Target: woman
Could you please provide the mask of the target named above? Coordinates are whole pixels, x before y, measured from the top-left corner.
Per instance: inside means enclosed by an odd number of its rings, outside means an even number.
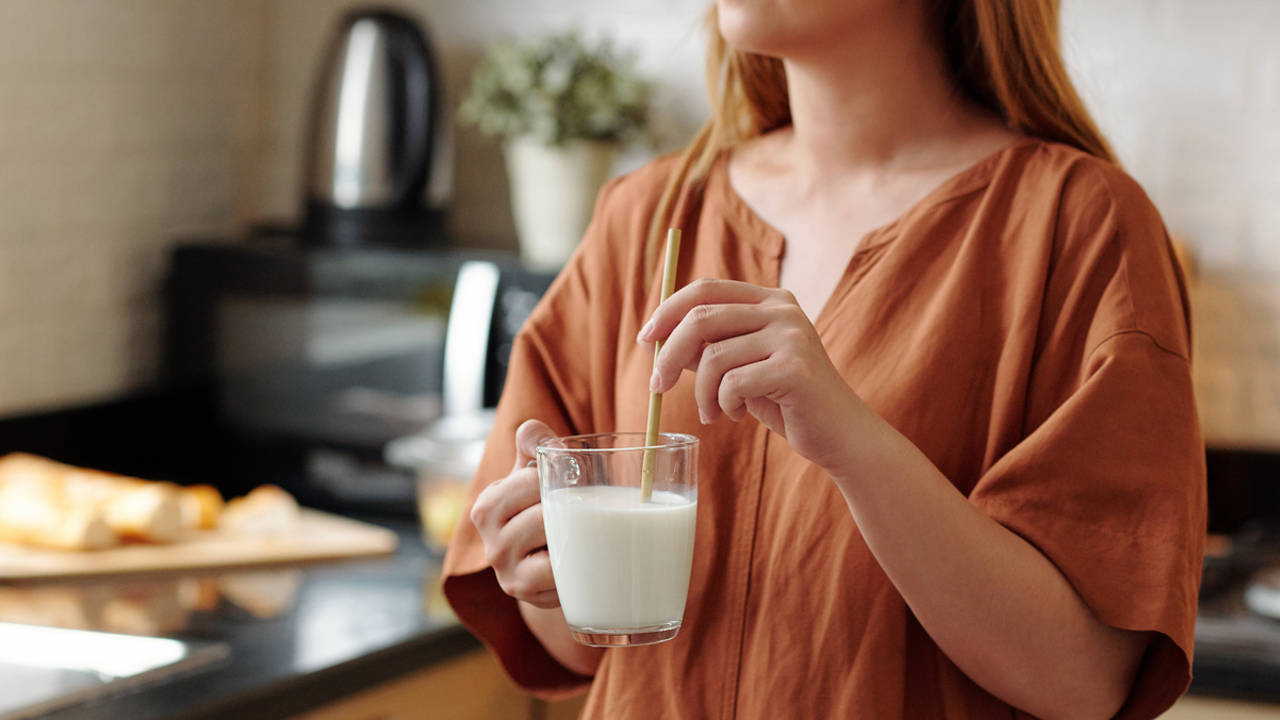
[[[1056,46],[1056,3],[1049,0],[817,0],[803,3],[720,0],[709,61],[715,116],[686,152],[613,182],[603,191],[583,245],[519,335],[494,433],[446,566],[446,593],[464,622],[494,649],[515,681],[549,698],[590,689],[586,718],[828,718],[1155,717],[1187,686],[1204,524],[1203,458],[1189,381],[1187,299],[1160,219],[1140,189],[1117,168],[1066,77]],[[601,651],[574,644],[560,615],[545,550],[532,449],[543,435],[643,428],[647,388],[666,392],[665,429],[695,432],[702,440],[697,540],[685,625],[676,640],[648,648]],[[657,306],[656,242],[669,224],[685,229],[677,293]],[[649,342],[667,341],[651,377]]]

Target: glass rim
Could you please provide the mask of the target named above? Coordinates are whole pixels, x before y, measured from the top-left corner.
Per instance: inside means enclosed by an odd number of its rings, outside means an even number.
[[[658,435],[660,440],[659,444],[650,445],[643,443],[646,433],[634,431],[581,434],[542,438],[534,448],[539,456],[545,453],[602,453],[629,452],[651,450],[655,451],[677,449],[696,445],[700,442],[698,437],[685,433],[660,432]],[[639,441],[633,445],[617,447],[559,447],[549,444],[553,442],[579,441],[605,437],[635,437]]]

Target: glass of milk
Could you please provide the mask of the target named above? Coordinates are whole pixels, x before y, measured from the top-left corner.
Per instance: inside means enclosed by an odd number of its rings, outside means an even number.
[[[698,439],[687,434],[661,433],[656,444],[646,447],[644,433],[609,433],[545,439],[537,449],[542,505],[550,561],[563,614],[576,641],[586,645],[604,647],[648,645],[674,639],[681,625],[690,576],[697,502],[696,487]],[[649,501],[641,500],[641,469],[646,448],[654,453],[653,493]]]

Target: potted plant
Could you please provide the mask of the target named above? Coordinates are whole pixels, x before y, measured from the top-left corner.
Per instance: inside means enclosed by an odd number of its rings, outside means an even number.
[[[533,269],[553,270],[561,267],[577,245],[589,221],[596,195],[607,177],[617,150],[626,142],[642,136],[647,124],[650,86],[634,72],[632,59],[616,53],[607,40],[590,47],[575,33],[565,33],[537,39],[496,44],[487,51],[473,75],[470,89],[459,110],[461,122],[503,140],[516,227],[524,262]]]

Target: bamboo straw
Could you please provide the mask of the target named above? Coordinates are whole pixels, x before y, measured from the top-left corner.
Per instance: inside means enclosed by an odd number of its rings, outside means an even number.
[[[654,447],[658,441],[659,426],[662,404],[662,393],[650,391],[645,444],[646,448],[643,453],[641,483],[642,502],[649,502],[652,494],[655,459]],[[673,293],[681,238],[681,229],[669,228],[667,238],[663,277],[660,298],[660,302],[664,301]],[[654,359],[655,367],[663,342],[655,342]]]

